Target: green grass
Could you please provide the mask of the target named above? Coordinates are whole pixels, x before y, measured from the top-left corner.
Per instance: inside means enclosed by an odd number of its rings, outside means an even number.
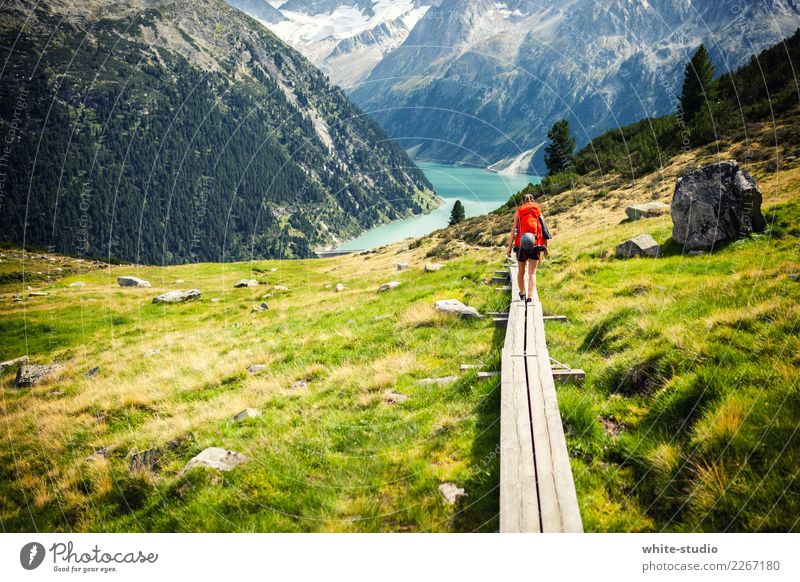
[[[437,273],[422,273],[423,264],[438,253],[439,240],[423,240],[408,246],[394,245],[374,253],[331,260],[194,265],[163,268],[115,266],[48,280],[46,271],[30,284],[50,294],[14,304],[9,298],[27,285],[14,275],[2,286],[0,360],[28,353],[35,363],[61,362],[60,374],[33,389],[14,389],[12,369],[0,377],[5,440],[0,451],[0,520],[7,531],[496,531],[498,527],[499,382],[467,373],[448,386],[420,384],[420,378],[457,375],[460,363],[480,363],[497,370],[503,333],[487,320],[452,320],[433,312],[434,301],[453,296],[485,312],[503,309],[508,298],[485,283],[498,265],[498,251],[450,245],[448,265]],[[771,207],[768,232],[727,246],[710,255],[683,257],[669,240],[669,217],[603,227],[577,238],[558,236],[538,278],[545,311],[567,315],[569,324],[547,324],[548,344],[552,357],[587,371],[586,385],[557,387],[585,531],[798,531],[800,391],[798,202]],[[249,456],[249,461],[228,473],[199,469],[180,475],[185,462],[208,446],[226,447]],[[613,259],[613,245],[645,229],[665,246],[662,259]],[[200,287],[203,299],[182,305],[153,305],[150,299],[166,289]],[[162,451],[155,471],[128,471],[129,453],[157,447]],[[454,506],[445,505],[437,487],[448,480],[467,490],[467,497]],[[151,289],[121,289],[115,276],[131,273],[152,281]],[[236,424],[230,418],[245,407],[259,408],[261,416]],[[233,289],[236,280],[253,277],[263,282],[257,289]],[[402,283],[394,292],[376,293],[377,286],[393,279]],[[382,397],[390,389],[410,397],[390,405]],[[249,313],[268,292],[269,312]],[[108,458],[88,461],[87,455],[108,446]],[[267,364],[265,372],[248,374],[249,364]],[[395,262],[409,262],[410,270],[396,273]],[[325,287],[339,282],[347,287],[341,294]],[[84,372],[99,364],[101,372],[89,379]],[[83,288],[68,287],[75,279],[87,283]],[[273,291],[274,284],[290,287],[288,292]]]

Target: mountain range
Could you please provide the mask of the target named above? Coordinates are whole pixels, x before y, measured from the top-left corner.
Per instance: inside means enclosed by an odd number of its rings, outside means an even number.
[[[444,0],[440,2],[390,3],[415,8],[420,16],[408,33],[391,35],[380,51],[367,52],[356,36],[349,36],[354,30],[338,27],[330,14],[351,14],[350,22],[365,22],[370,13],[379,18],[385,2],[373,0],[294,0],[273,3],[284,14],[300,10],[305,17],[282,21],[270,27],[326,70],[333,80],[346,86],[353,100],[379,120],[385,129],[419,160],[460,163],[505,170],[543,172],[541,147],[553,122],[562,117],[570,121],[579,147],[602,131],[675,110],[686,63],[700,43],[706,44],[719,72],[733,69],[749,60],[756,53],[790,35],[800,24],[800,5],[794,0],[719,1],[711,0]],[[357,46],[341,57],[330,48],[336,40]],[[401,45],[391,47],[405,34]],[[388,27],[388,16],[380,24]]]
[[[305,257],[317,247],[331,247],[377,224],[429,210],[437,203],[428,180],[372,118],[363,114],[305,58],[251,18],[220,0],[128,0],[31,2],[16,0],[5,4],[0,22],[0,44],[5,64],[0,81],[0,134],[7,141],[0,162],[0,231],[4,240],[42,246],[60,252],[155,264],[246,259],[254,257]]]

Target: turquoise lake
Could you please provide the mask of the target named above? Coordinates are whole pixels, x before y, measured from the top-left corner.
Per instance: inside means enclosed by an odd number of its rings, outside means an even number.
[[[504,204],[511,195],[521,190],[529,183],[538,184],[541,179],[537,176],[520,174],[502,175],[478,168],[461,167],[422,162],[416,162],[433,186],[438,196],[444,200],[444,204],[430,213],[413,217],[383,225],[370,230],[341,246],[341,250],[366,250],[402,240],[406,238],[423,236],[443,227],[447,226],[452,208],[456,200],[460,200],[465,208],[466,217],[470,217],[488,213]]]

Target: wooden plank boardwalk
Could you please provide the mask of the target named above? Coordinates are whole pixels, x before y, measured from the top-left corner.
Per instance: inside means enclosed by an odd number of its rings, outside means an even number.
[[[537,294],[527,306],[518,299],[516,285],[513,285],[505,342],[502,350],[501,385],[500,502],[500,532],[583,532],[582,524],[557,399],[554,380],[545,338],[542,308]],[[510,281],[516,281],[517,268],[516,264],[510,268]]]

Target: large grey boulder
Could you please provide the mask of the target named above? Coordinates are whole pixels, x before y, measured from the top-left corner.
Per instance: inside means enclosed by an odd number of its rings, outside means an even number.
[[[650,257],[658,257],[660,253],[660,247],[650,234],[641,234],[616,246],[616,258],[630,258],[635,256]]]
[[[181,473],[185,473],[195,467],[199,466],[203,466],[223,471],[230,471],[238,465],[247,461],[247,457],[239,453],[222,448],[216,447],[208,447],[189,461],[186,466],[182,469]]]
[[[148,281],[132,276],[118,276],[117,281],[119,286],[128,287],[149,287],[152,285]]]
[[[705,166],[687,174],[677,181],[671,207],[673,226],[672,238],[687,250],[709,250],[718,244],[763,231],[766,225],[761,210],[762,195],[755,181],[748,173],[740,169],[737,161],[731,160]]]
[[[177,290],[168,292],[158,296],[153,299],[153,304],[166,303],[178,303],[201,298],[201,293],[199,289],[192,289],[187,291],[183,291]]]
[[[467,306],[455,299],[446,299],[444,300],[440,300],[435,303],[435,310],[441,312],[464,317],[481,318],[483,317],[476,308]]]
[[[670,207],[662,202],[653,201],[641,204],[636,204],[626,208],[626,215],[631,220],[637,220],[661,215],[667,212]]]
[[[56,364],[45,365],[28,364],[20,366],[13,384],[18,387],[30,387],[35,385],[43,379],[58,370],[59,366]]]
[[[234,286],[235,288],[256,287],[259,285],[258,281],[255,279],[242,279],[237,282]]]

